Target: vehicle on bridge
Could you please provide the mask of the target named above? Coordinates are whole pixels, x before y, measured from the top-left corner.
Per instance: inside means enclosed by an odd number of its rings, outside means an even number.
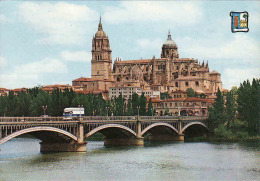
[[[65,108],[64,111],[63,116],[65,120],[72,119],[73,117],[77,117],[84,116],[84,108],[80,107],[71,107],[69,108]]]

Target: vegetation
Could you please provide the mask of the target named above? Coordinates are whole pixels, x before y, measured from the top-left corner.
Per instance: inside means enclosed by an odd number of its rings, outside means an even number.
[[[253,79],[252,83],[249,82],[249,80],[243,82],[238,89],[234,86],[231,91],[224,96],[218,89],[216,100],[213,105],[213,107],[209,108],[209,126],[212,131],[214,129],[215,137],[224,140],[240,140],[247,139],[250,137],[259,138],[260,114],[260,79]]]
[[[86,95],[82,94],[77,94],[71,89],[67,89],[63,92],[57,89],[50,94],[44,91],[37,87],[30,89],[26,92],[19,92],[17,96],[11,91],[8,96],[0,96],[0,116],[40,116],[44,114],[43,106],[48,106],[44,113],[51,116],[62,116],[65,107],[74,107],[83,106],[85,109],[85,116],[105,116],[107,115],[122,116],[128,115],[129,116],[140,114],[138,115],[152,115],[153,107],[150,99],[147,109],[147,102],[146,98],[143,93],[141,96],[135,93],[131,96],[133,97],[127,101],[120,95],[119,97],[108,100],[104,100],[101,94],[97,95],[89,94]]]

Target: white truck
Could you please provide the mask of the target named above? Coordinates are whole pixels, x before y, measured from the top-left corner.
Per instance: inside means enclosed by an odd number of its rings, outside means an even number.
[[[64,111],[63,116],[65,120],[73,119],[71,118],[73,117],[77,117],[84,116],[84,108],[80,107],[72,107],[68,108],[65,108]]]

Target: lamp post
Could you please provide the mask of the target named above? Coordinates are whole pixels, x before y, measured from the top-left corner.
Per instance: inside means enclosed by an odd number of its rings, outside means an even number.
[[[139,115],[140,105],[139,107],[139,105],[137,106],[138,112],[138,117]]]
[[[47,105],[43,106],[42,105],[42,109],[44,110],[44,118],[45,116],[45,112],[47,109]]]
[[[83,105],[78,105],[79,108],[83,108]],[[80,118],[81,116],[81,109],[80,111]]]

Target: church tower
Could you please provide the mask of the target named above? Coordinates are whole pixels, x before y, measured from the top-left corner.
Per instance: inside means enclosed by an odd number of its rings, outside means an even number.
[[[100,16],[100,21],[98,26],[98,30],[93,38],[92,43],[92,51],[91,70],[91,74],[92,78],[100,80],[105,79],[111,79],[112,77],[112,65],[111,52],[112,52],[110,49],[109,40],[106,34],[103,30],[102,24],[101,22],[101,18]]]
[[[171,37],[170,30],[168,33],[168,37],[166,41],[164,43],[162,47],[161,58],[179,58],[178,49],[178,48],[176,44],[172,39]]]

